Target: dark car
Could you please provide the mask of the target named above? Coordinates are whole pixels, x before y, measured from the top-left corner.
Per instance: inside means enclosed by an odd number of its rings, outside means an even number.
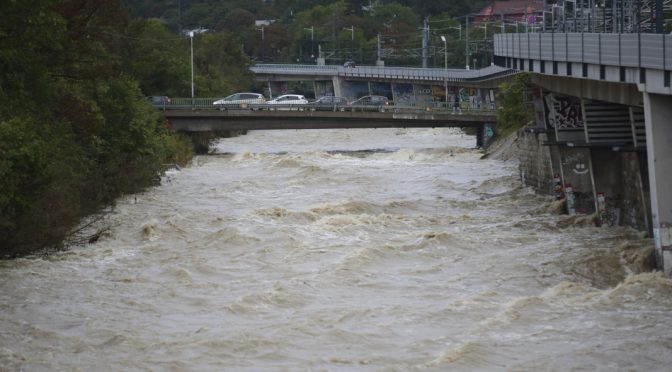
[[[375,95],[371,95],[362,97],[357,100],[352,102],[350,105],[352,111],[378,111],[383,112],[389,109],[390,103],[388,98],[384,96]]]
[[[314,101],[309,103],[308,106],[309,110],[314,111],[344,111],[348,105],[348,101],[345,97],[335,96],[324,96]]]
[[[167,96],[148,96],[147,99],[152,105],[159,106],[167,105],[171,104],[171,99]]]

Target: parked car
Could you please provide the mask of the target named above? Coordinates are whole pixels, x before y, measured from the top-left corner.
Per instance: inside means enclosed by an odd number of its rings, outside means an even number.
[[[303,95],[295,94],[287,94],[276,97],[275,99],[273,99],[266,102],[269,105],[273,105],[276,107],[269,107],[269,109],[274,110],[290,110],[295,108],[298,109],[303,109],[303,106],[307,104],[308,100]]]
[[[372,111],[376,110],[382,112],[383,112],[389,109],[390,103],[388,98],[384,96],[374,95],[371,95],[362,97],[357,100],[349,104],[350,108],[354,111]]]
[[[152,105],[158,106],[171,104],[171,99],[167,96],[148,96],[147,99]]]
[[[311,111],[321,110],[324,111],[345,111],[346,107],[348,106],[348,102],[347,98],[338,96],[324,96],[314,101],[309,103],[308,106]]]
[[[254,108],[250,105],[255,105],[267,103],[263,95],[258,93],[236,93],[229,96],[214,102],[213,103],[214,106],[221,110],[225,110],[233,108]]]

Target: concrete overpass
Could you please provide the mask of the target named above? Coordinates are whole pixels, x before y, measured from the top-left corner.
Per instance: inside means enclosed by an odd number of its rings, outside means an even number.
[[[494,66],[476,70],[371,66],[346,67],[333,65],[297,65],[259,64],[250,68],[255,74],[256,80],[267,83],[266,97],[273,97],[287,92],[292,82],[307,82],[314,93],[314,98],[326,95],[342,96],[354,100],[365,95],[385,95],[398,106],[426,108],[450,104],[458,97],[463,109],[476,109],[486,107],[495,108],[496,89],[502,82],[509,81],[515,70],[506,67]]]
[[[559,172],[564,184],[571,183],[575,192],[577,187],[591,199],[586,204],[594,203],[587,211],[609,215],[609,206],[604,205],[604,199],[615,201],[612,210],[626,210],[630,215],[620,213],[621,219],[643,220],[654,236],[658,266],[672,277],[672,193],[669,188],[672,183],[672,93],[670,74],[672,67],[672,37],[662,34],[626,33],[553,33],[532,33],[498,34],[494,36],[494,61],[500,66],[532,73],[532,81],[541,89],[536,94],[538,119],[535,128],[528,129],[545,135],[545,144],[551,147],[553,169]],[[570,167],[581,165],[580,169]]]

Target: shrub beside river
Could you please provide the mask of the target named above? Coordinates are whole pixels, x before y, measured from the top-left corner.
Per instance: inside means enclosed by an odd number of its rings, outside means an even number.
[[[97,212],[123,194],[139,191],[155,182],[158,174],[167,163],[185,164],[194,152],[191,138],[171,133],[157,112],[144,97],[153,94],[178,95],[189,90],[189,70],[188,37],[178,37],[167,32],[160,22],[130,18],[118,1],[54,0],[37,0],[32,2],[14,1],[4,4],[0,17],[0,153],[0,258],[10,258],[45,249],[56,249],[82,217]],[[238,89],[246,84],[249,61],[235,48],[229,48],[228,66],[236,80],[228,85],[221,78],[213,89]],[[197,79],[208,79],[209,61],[197,59]],[[207,37],[226,46],[232,39],[230,35],[217,33]]]

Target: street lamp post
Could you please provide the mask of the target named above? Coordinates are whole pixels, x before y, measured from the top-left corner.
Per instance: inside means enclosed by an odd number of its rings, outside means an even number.
[[[194,32],[190,30],[189,34],[190,38],[191,70],[191,90],[192,108],[194,105],[194,98],[195,94],[194,83],[194,63],[193,44],[193,40]]]
[[[311,59],[314,59],[314,26],[309,27],[311,28],[304,28],[304,30],[309,30],[311,33]]]
[[[441,40],[443,41],[444,45],[444,93],[445,97],[446,109],[448,108],[448,102],[447,81],[447,41],[445,37],[446,36],[441,35]]]
[[[349,27],[351,28],[344,28],[344,30],[349,31],[351,31],[351,49],[350,54],[351,52],[351,59],[354,55],[354,26]]]

